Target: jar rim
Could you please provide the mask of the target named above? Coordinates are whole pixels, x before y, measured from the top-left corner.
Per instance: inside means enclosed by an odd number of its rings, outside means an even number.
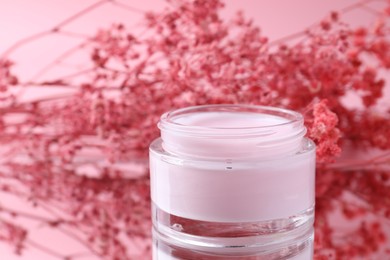
[[[178,134],[182,133],[187,135],[193,133],[197,135],[201,134],[209,136],[219,135],[220,136],[248,136],[270,134],[274,133],[276,129],[280,130],[287,127],[290,128],[294,126],[299,128],[303,126],[303,117],[300,113],[290,110],[276,107],[252,105],[236,104],[214,104],[210,105],[192,106],[169,111],[162,115],[158,124],[159,129],[163,131],[173,131]],[[184,124],[177,121],[177,118],[184,115],[195,113],[206,113],[209,112],[245,113],[261,114],[278,117],[286,120],[286,121],[274,124],[254,126],[231,126],[227,127],[200,125]]]

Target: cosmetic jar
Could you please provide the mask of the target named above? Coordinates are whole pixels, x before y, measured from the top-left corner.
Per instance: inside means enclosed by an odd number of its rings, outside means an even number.
[[[153,260],[180,259],[282,259],[306,260],[313,258],[313,234],[315,187],[315,144],[305,137],[306,131],[302,115],[294,111],[272,107],[241,105],[207,105],[184,108],[163,114],[158,125],[162,135],[150,145],[150,166],[153,232]]]

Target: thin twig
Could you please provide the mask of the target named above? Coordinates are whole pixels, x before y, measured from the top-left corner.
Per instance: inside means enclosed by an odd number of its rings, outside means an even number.
[[[62,27],[76,20],[86,14],[92,11],[98,7],[108,2],[110,2],[113,0],[101,0],[89,6],[82,10],[67,18],[50,29],[32,35],[22,39],[16,42],[0,55],[0,59],[6,59],[12,52],[21,47],[33,41],[35,41],[53,33],[56,33],[60,31]]]
[[[3,206],[0,206],[0,213],[5,213],[16,216],[26,218],[32,220],[48,223],[55,221],[38,215],[20,211],[7,208]]]
[[[284,43],[297,38],[302,37],[311,29],[317,27],[320,23],[321,22],[317,22],[307,27],[305,30],[296,32],[282,37],[273,41],[269,42],[269,46],[273,46],[277,45],[281,43]],[[365,5],[371,2],[378,1],[384,2],[384,0],[364,0],[348,6],[340,10],[340,14],[345,14],[352,11],[365,6],[368,7]]]
[[[62,53],[56,58],[40,70],[28,81],[35,81],[42,76],[56,65],[60,63],[64,60],[70,56],[74,53],[86,46],[89,41],[89,40],[86,41],[76,45]]]
[[[75,234],[69,231],[70,230],[66,230],[63,228],[59,227],[58,230],[62,232],[62,233],[66,235],[70,238],[78,242],[82,245],[92,253],[96,255],[96,256],[100,256],[102,255],[98,252],[91,246],[81,238]]]
[[[33,241],[29,239],[27,239],[26,242],[26,244],[39,250],[47,254],[57,258],[60,259],[66,259],[66,256],[54,251],[48,247],[47,247],[43,245]]]
[[[22,46],[23,46],[28,43],[35,41],[44,37],[52,33],[50,30],[49,31],[45,31],[37,33],[33,35],[27,37],[20,40],[15,43],[0,55],[0,60],[6,60],[10,53],[11,53]]]
[[[90,12],[94,10],[98,7],[108,2],[110,2],[113,0],[102,0],[97,2],[96,2],[93,4],[78,12],[64,20],[55,26],[53,27],[52,31],[57,31],[61,29],[63,27],[67,25],[81,17]]]
[[[131,12],[141,14],[145,14],[146,12],[142,10],[126,4],[116,0],[112,0],[111,3],[116,6],[120,7]]]

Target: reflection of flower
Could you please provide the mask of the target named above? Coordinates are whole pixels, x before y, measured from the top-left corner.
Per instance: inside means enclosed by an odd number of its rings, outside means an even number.
[[[170,9],[157,13],[147,13],[145,18],[147,30],[140,36],[133,35],[122,25],[114,25],[107,30],[102,30],[79,47],[81,51],[90,51],[90,69],[50,81],[34,82],[20,82],[10,71],[12,64],[4,58],[0,63],[0,122],[1,140],[7,147],[2,163],[0,190],[33,202],[36,207],[43,207],[62,212],[64,216],[46,220],[47,224],[57,228],[63,228],[96,255],[108,259],[134,259],[134,254],[126,249],[127,240],[148,239],[150,222],[149,203],[149,182],[146,170],[135,172],[135,166],[143,164],[150,142],[159,135],[156,125],[160,114],[174,108],[193,105],[227,103],[257,104],[284,107],[300,111],[305,115],[310,137],[316,141],[318,149],[316,231],[316,256],[328,258],[330,254],[349,259],[358,254],[366,256],[379,250],[385,241],[382,226],[390,211],[388,169],[377,167],[389,164],[390,132],[390,114],[375,112],[375,105],[382,95],[384,81],[377,74],[389,68],[388,39],[389,29],[386,24],[388,13],[377,12],[378,23],[372,28],[351,29],[340,20],[343,14],[356,8],[363,8],[372,1],[366,0],[338,12],[334,12],[318,24],[284,39],[271,42],[240,12],[231,22],[220,19],[219,10],[223,5],[219,0],[170,1]],[[329,163],[340,153],[340,145],[382,149],[383,154],[364,163],[358,161]],[[329,213],[339,210],[346,218],[361,221],[361,226],[352,232],[362,239],[351,242],[337,240],[343,233],[332,228]],[[30,86],[48,88],[69,88],[70,93],[29,102],[19,100],[16,89]],[[353,92],[362,102],[363,109],[350,108],[343,98]],[[15,243],[20,250],[24,238],[15,240],[0,234],[0,238]],[[12,219],[13,224],[0,218],[0,226],[14,227],[18,219]],[[21,215],[0,205],[0,214]],[[346,194],[353,195],[354,200],[345,200]],[[55,33],[61,33],[61,28],[56,27]],[[132,166],[120,167],[124,162]],[[145,247],[145,254],[149,253],[149,247]]]

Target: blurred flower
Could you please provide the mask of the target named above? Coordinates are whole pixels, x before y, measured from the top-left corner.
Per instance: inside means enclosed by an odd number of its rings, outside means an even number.
[[[383,225],[388,225],[390,215],[389,184],[390,114],[377,112],[375,107],[382,94],[385,82],[380,73],[390,68],[388,12],[377,12],[379,22],[373,27],[351,28],[341,21],[345,11],[360,8],[372,1],[365,0],[339,12],[334,12],[314,26],[279,41],[269,41],[252,22],[239,13],[232,20],[224,21],[218,13],[224,4],[218,0],[203,0],[189,1],[171,0],[169,9],[156,13],[145,13],[147,33],[141,37],[134,36],[123,24],[115,24],[105,30],[100,30],[79,49],[88,52],[92,69],[79,73],[74,77],[66,77],[44,82],[20,82],[12,72],[12,63],[6,59],[0,60],[0,141],[8,147],[1,162],[0,191],[16,195],[38,207],[46,206],[62,212],[63,216],[46,221],[51,227],[81,232],[80,240],[93,254],[104,259],[136,259],[136,253],[128,250],[128,241],[150,241],[150,197],[146,158],[150,142],[159,135],[156,125],[162,113],[175,108],[194,105],[228,103],[258,104],[290,108],[302,112],[305,116],[309,137],[315,141],[318,148],[316,226],[316,258],[351,259],[356,256],[369,257],[387,246]],[[22,101],[11,89],[15,87],[26,88],[30,86],[48,88],[70,88],[72,94],[50,97],[30,102]],[[20,252],[29,232],[0,219],[0,227],[5,227],[0,239],[13,243]],[[348,145],[358,149],[380,149],[381,154],[371,159],[357,159],[347,164],[335,157]],[[359,226],[347,234],[331,225],[332,212],[341,212],[346,219],[359,219]],[[344,100],[349,93],[355,94],[363,104],[361,108],[351,108]],[[359,237],[356,241],[339,242],[339,236]],[[150,252],[150,245],[145,244],[140,253],[146,257]],[[347,193],[361,203],[354,204],[345,199]],[[0,206],[0,216],[10,211]],[[369,221],[365,218],[371,214],[375,221]],[[55,33],[60,33],[62,28],[56,27]]]

